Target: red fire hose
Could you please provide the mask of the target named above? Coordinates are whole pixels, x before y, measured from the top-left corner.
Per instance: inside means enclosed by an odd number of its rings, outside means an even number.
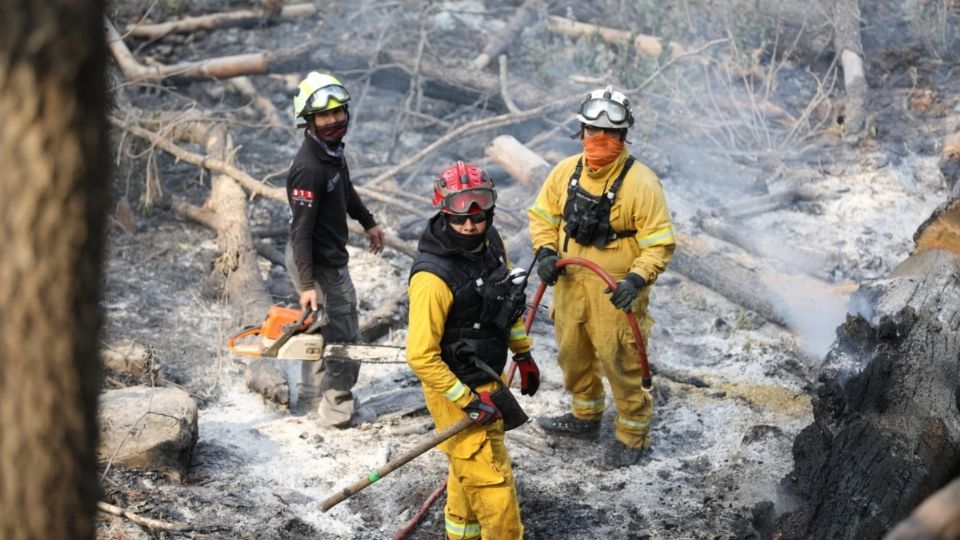
[[[652,377],[650,373],[645,343],[635,315],[632,311],[626,311],[626,315],[636,342],[638,352],[640,356],[643,388],[648,390],[652,389]],[[401,530],[394,536],[392,540],[403,540],[416,526],[446,487],[447,479],[445,478],[424,502],[416,513]],[[612,290],[616,290],[616,283],[612,278],[603,268],[588,260],[576,257],[569,257],[558,260],[556,264],[557,269],[570,265],[577,265],[585,267],[597,274]],[[533,301],[525,319],[525,332],[529,334],[533,324],[540,303],[547,287],[546,283],[541,283],[534,296]],[[507,366],[507,386],[511,385],[517,365],[511,360]]]

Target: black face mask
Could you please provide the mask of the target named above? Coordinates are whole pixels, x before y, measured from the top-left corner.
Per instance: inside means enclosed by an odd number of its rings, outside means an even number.
[[[486,236],[485,231],[484,233],[469,235],[458,233],[444,218],[444,232],[457,248],[464,252],[475,252],[482,244]],[[486,221],[487,225],[487,231],[492,224],[493,211],[491,210],[486,212],[487,217]]]

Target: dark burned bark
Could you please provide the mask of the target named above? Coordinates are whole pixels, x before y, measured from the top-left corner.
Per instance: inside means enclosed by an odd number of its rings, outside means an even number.
[[[0,259],[0,304],[5,309],[0,334],[0,539],[94,538],[93,516],[99,491],[96,474],[96,402],[98,386],[97,335],[100,326],[99,295],[108,168],[105,121],[105,46],[102,28],[103,5],[99,2],[62,0],[47,2],[0,2],[0,142],[0,235],[3,239],[3,255]]]
[[[784,483],[805,501],[799,510],[786,514],[776,523],[774,536],[782,539],[833,538],[877,539],[958,472],[960,458],[960,413],[958,409],[960,362],[960,267],[955,254],[941,250],[926,250],[908,259],[886,280],[862,287],[854,301],[869,307],[869,318],[851,315],[840,330],[837,342],[824,361],[814,402],[814,422],[800,433],[794,444],[795,470]]]

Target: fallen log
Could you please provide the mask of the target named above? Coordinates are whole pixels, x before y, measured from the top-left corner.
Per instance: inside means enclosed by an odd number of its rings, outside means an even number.
[[[293,126],[293,122],[284,122],[281,118],[276,106],[269,99],[258,92],[252,82],[248,77],[243,76],[230,79],[230,85],[241,94],[251,99],[252,104],[255,109],[259,110],[268,124],[272,127],[285,130],[292,130]]]
[[[506,50],[532,18],[534,8],[539,4],[539,0],[526,0],[514,13],[503,28],[491,36],[481,53],[470,63],[475,70],[483,70],[488,66],[492,59],[497,57]]]
[[[227,298],[235,307],[236,321],[259,320],[273,303],[261,278],[258,263],[259,256],[254,244],[247,217],[247,196],[240,184],[229,175],[219,174],[212,178],[210,195],[200,208],[179,199],[174,201],[173,207],[178,214],[210,227],[217,233],[217,243],[220,253],[214,264],[213,277],[222,284]],[[168,135],[171,140],[185,140],[202,145],[209,155],[232,167],[235,152],[234,147],[221,124],[211,124],[201,119],[181,120],[172,125]]]
[[[863,307],[837,330],[837,339],[821,366],[813,405],[814,421],[794,439],[794,469],[781,484],[800,500],[799,507],[779,517],[770,536],[784,539],[817,538],[880,538],[924,499],[952,479],[960,466],[960,411],[957,407],[957,396],[960,391],[960,326],[960,259],[956,252],[939,247],[959,245],[955,241],[920,246],[885,279],[860,286],[852,302]]]
[[[548,29],[553,32],[573,38],[588,37],[597,35],[605,42],[618,45],[632,45],[637,52],[645,56],[657,58],[661,56],[665,49],[669,49],[671,58],[685,54],[685,48],[676,42],[664,41],[656,37],[624,30],[584,23],[558,16],[548,16]]]
[[[110,21],[105,19],[108,46],[116,62],[127,80],[131,82],[156,82],[166,80],[177,82],[186,82],[193,80],[225,79],[252,74],[263,74],[280,69],[285,65],[294,63],[301,57],[313,51],[318,44],[314,42],[305,43],[288,49],[228,56],[168,65],[161,64],[146,66],[140,63],[132,54]]]
[[[493,139],[486,149],[486,156],[500,166],[521,184],[527,188],[537,189],[552,169],[551,165],[537,153],[529,149],[511,135],[502,135]]]
[[[260,24],[269,19],[297,19],[314,16],[317,12],[317,7],[311,3],[302,3],[284,6],[277,15],[273,15],[269,10],[240,10],[193,17],[188,17],[174,21],[148,24],[138,23],[128,25],[125,34],[135,38],[146,39],[157,39],[169,34],[182,33],[191,33],[200,30],[211,30],[220,28],[253,26]]]
[[[765,319],[784,327],[788,325],[782,309],[771,300],[780,297],[766,285],[760,275],[754,270],[734,261],[724,254],[715,251],[709,248],[706,243],[694,237],[675,231],[677,246],[667,271],[674,271],[701,285],[705,286],[736,304],[753,311]]]
[[[801,186],[766,195],[737,200],[711,210],[710,215],[735,219],[769,212],[802,200],[815,200],[817,196],[816,192],[811,188]]]

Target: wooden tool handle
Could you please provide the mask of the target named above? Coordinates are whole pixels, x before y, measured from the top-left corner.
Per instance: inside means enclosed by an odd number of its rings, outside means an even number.
[[[430,449],[470,426],[475,424],[469,416],[427,439],[381,467],[373,470],[365,477],[358,480],[349,486],[324,500],[321,506],[323,513],[368,486]]]

